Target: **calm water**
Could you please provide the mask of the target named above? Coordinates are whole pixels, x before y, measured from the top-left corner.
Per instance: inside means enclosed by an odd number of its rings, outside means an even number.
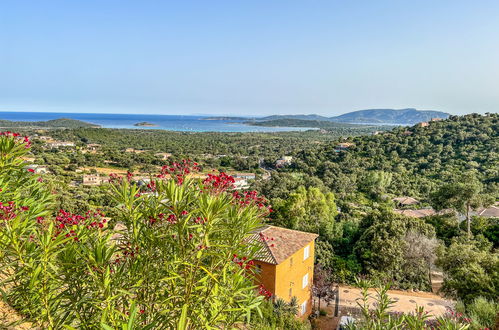
[[[161,129],[165,130],[184,131],[202,132],[206,131],[225,132],[267,132],[290,131],[302,131],[311,129],[312,128],[294,127],[263,127],[246,125],[236,120],[203,120],[203,116],[156,115],[114,114],[80,113],[32,112],[0,112],[0,119],[15,121],[43,121],[62,118],[70,118],[100,125],[106,128]],[[158,125],[154,127],[137,127],[133,124],[144,121]]]

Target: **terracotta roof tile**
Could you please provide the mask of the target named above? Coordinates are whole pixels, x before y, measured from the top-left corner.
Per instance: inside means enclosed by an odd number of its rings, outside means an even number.
[[[420,202],[416,199],[411,197],[405,196],[401,197],[392,198],[394,199],[392,200],[402,205],[412,205],[417,204]]]
[[[255,259],[272,264],[280,264],[292,255],[309,244],[311,242],[315,240],[318,236],[317,234],[305,232],[272,226],[264,226],[253,234],[252,239],[260,243],[262,247],[260,254]]]

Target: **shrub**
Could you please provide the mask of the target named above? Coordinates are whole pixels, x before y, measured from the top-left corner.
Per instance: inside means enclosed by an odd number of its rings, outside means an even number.
[[[479,297],[474,299],[472,303],[467,306],[467,313],[470,317],[472,321],[472,326],[474,329],[491,328],[491,330],[494,326],[496,318],[499,312],[499,304],[482,297]]]
[[[24,169],[21,158],[29,149],[29,140],[7,132],[0,137],[0,287],[5,298],[15,308],[42,328],[173,328],[206,328],[215,327],[230,328],[236,323],[246,321],[252,310],[257,310],[264,298],[258,295],[249,272],[257,245],[251,238],[251,232],[261,225],[261,219],[269,212],[255,192],[241,195],[229,192],[233,179],[225,174],[211,175],[205,180],[190,178],[189,174],[196,169],[196,164],[188,161],[163,168],[160,174],[151,180],[147,188],[141,188],[131,180],[131,174],[124,178],[114,175],[110,179],[109,192],[117,205],[116,216],[111,222],[97,209],[80,215],[53,209],[53,197],[49,188],[33,173]]]

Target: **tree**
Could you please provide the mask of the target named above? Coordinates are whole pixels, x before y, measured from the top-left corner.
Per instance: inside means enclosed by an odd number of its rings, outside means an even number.
[[[362,221],[361,225],[364,229],[363,233],[355,245],[354,250],[365,271],[369,274],[376,277],[387,277],[391,279],[402,273],[402,267],[404,255],[405,245],[403,238],[406,232],[404,218],[391,212],[385,211],[374,211]]]
[[[431,254],[431,251],[422,253],[419,248],[407,246],[414,235],[418,237],[434,237],[434,232],[431,226],[418,219],[408,218],[394,213],[388,210],[376,210],[367,215],[361,222],[362,235],[355,244],[354,251],[367,274],[377,279],[392,281],[399,286],[408,287],[414,286],[424,288],[429,286],[429,280],[427,270],[428,257],[426,253]],[[407,272],[409,264],[412,268],[412,272]]]
[[[390,185],[392,181],[392,174],[387,172],[381,171],[369,171],[362,177],[359,183],[359,189],[369,194],[378,198],[383,194]]]
[[[404,237],[405,242],[404,261],[404,274],[411,283],[427,283],[422,288],[427,289],[431,288],[431,269],[436,259],[436,252],[439,245],[435,237],[430,237],[414,230],[409,230]]]
[[[477,235],[475,239],[460,237],[455,238],[448,248],[443,248],[439,253],[437,263],[443,270],[445,274],[442,290],[453,298],[457,298],[469,303],[479,296],[497,301],[499,294],[499,253],[492,249],[491,243]]]
[[[314,268],[314,276],[312,289],[313,295],[318,298],[318,312],[321,308],[321,299],[328,303],[334,299],[334,291],[333,287],[334,283],[332,279],[332,275],[330,271],[319,264],[316,264]]]
[[[468,236],[471,236],[471,216],[470,212],[478,207],[490,205],[493,201],[492,196],[484,194],[483,186],[473,172],[467,172],[457,180],[451,183],[442,185],[431,197],[434,208],[440,210],[447,208],[451,208],[460,213],[465,214],[466,218]]]
[[[315,232],[325,239],[330,240],[336,235],[335,231],[341,229],[335,223],[335,218],[337,211],[334,196],[331,192],[323,193],[319,188],[313,187],[306,188],[301,185],[296,191],[290,194],[289,198],[280,205],[274,206],[280,216],[276,220],[277,223],[288,228],[311,232]]]

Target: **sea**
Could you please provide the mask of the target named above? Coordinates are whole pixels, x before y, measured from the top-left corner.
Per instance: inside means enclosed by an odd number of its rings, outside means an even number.
[[[155,129],[190,132],[270,132],[293,131],[301,131],[310,130],[316,128],[298,127],[272,127],[254,126],[245,124],[240,120],[209,120],[205,119],[214,116],[174,115],[129,114],[84,113],[69,113],[47,112],[0,112],[0,120],[21,121],[45,121],[54,119],[67,118],[83,121],[99,125],[105,128],[142,129]],[[133,125],[140,122],[147,122],[157,126],[152,127],[141,126],[139,127]]]

